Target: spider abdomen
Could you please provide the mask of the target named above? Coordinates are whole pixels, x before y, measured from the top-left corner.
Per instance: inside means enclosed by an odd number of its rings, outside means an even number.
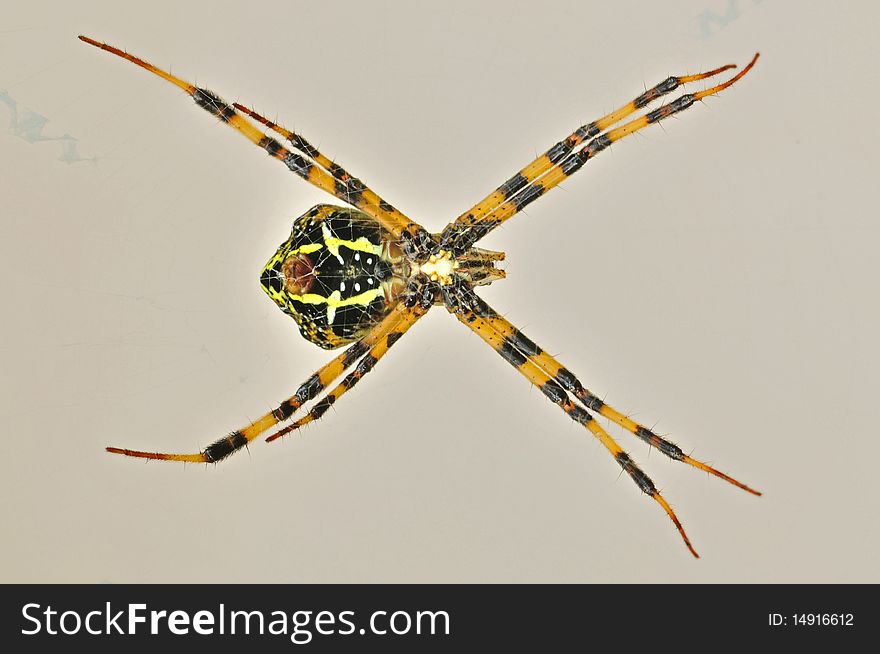
[[[387,314],[405,287],[409,269],[395,238],[373,218],[358,210],[330,205],[317,205],[296,220],[289,238],[278,249],[261,272],[261,285],[270,298],[286,313],[292,316],[306,339],[326,349],[336,348],[359,339]]]

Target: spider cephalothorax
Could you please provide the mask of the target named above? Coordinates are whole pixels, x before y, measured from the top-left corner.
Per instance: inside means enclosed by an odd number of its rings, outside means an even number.
[[[668,78],[615,111],[574,131],[434,235],[377,195],[373,190],[320,152],[305,139],[240,104],[228,104],[216,94],[197,87],[119,49],[81,36],[83,41],[131,61],[181,88],[203,109],[242,134],[298,176],[355,208],[320,204],[296,220],[291,234],[261,272],[261,286],[279,307],[294,318],[306,339],[324,348],[348,347],[302,383],[290,397],[255,421],[193,454],[155,453],[110,447],[109,452],[140,458],[194,462],[219,462],[268,431],[270,442],[322,416],[343,394],[352,389],[433,305],[441,304],[466,327],[473,331],[549,399],[600,442],[641,491],[657,502],[671,519],[688,548],[697,556],[678,518],[654,484],[597,420],[595,414],[607,418],[666,456],[712,474],[754,494],[760,493],[690,456],[668,440],[611,407],[587,389],[574,374],[494,310],[473,289],[505,276],[496,266],[504,254],[474,247],[477,241],[570,176],[619,139],[680,112],[734,84],[752,68],[758,55],[739,74],[711,88],[687,94],[614,128],[622,120],[684,84],[709,78],[735,66],[727,65],[705,73]],[[312,400],[311,410],[292,422],[294,414]],[[263,131],[263,127],[287,140],[290,149]]]

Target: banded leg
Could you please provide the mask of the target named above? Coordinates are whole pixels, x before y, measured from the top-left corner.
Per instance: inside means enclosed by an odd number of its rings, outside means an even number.
[[[728,65],[703,74],[683,77],[672,77],[651,89],[629,104],[601,119],[581,128],[522,170],[473,208],[466,212],[445,228],[441,236],[441,246],[454,252],[464,251],[496,227],[582,167],[584,163],[616,141],[647,126],[688,108],[697,101],[726,89],[744,76],[754,65],[759,55],[757,53],[749,64],[739,73],[726,82],[696,93],[689,93],[617,128],[600,135],[601,131],[684,83],[713,76],[734,66]],[[588,138],[592,139],[580,150],[573,152],[574,148]]]
[[[371,371],[382,357],[403,335],[414,323],[426,313],[427,308],[417,305],[398,322],[394,330],[389,332],[369,349],[360,360],[354,370],[347,375],[342,381],[317,402],[307,414],[289,425],[284,427],[268,437],[265,441],[270,442],[286,435],[313,421],[320,419],[339,398],[354,387],[365,375]]]
[[[571,153],[573,149],[585,141],[592,138],[621,120],[684,84],[709,78],[737,66],[729,64],[705,73],[685,76],[672,76],[643,93],[626,105],[594,121],[580,127],[564,139],[556,144],[501,185],[481,201],[463,213],[443,231],[448,240],[443,247],[449,246],[456,238],[456,234],[467,230],[474,220],[478,221],[548,170]]]
[[[306,139],[301,135],[291,131],[259,114],[254,110],[235,101],[233,107],[287,140],[293,147],[309,157],[333,176],[341,190],[354,189],[360,189],[366,201],[386,212],[400,224],[402,229],[413,225],[419,227],[355,176],[354,177],[341,166],[324,155]]]
[[[511,353],[512,358],[517,359],[521,356],[526,358],[565,390],[573,395],[588,409],[614,422],[651,446],[655,447],[668,457],[709,473],[759,497],[761,493],[726,474],[704,463],[685,454],[680,447],[655,433],[650,429],[634,421],[606,403],[582,385],[578,378],[557,360],[526,336],[510,322],[491,311],[482,317],[490,329],[502,340],[504,351]],[[464,301],[472,305],[481,301],[473,291],[466,290],[462,292],[473,297]]]
[[[352,177],[343,182],[335,178],[309,157],[289,151],[276,140],[268,136],[236,112],[234,108],[211,91],[197,87],[141,59],[109,45],[81,35],[80,40],[125,59],[149,71],[175,85],[192,97],[196,104],[241,133],[253,143],[286,165],[288,169],[315,186],[363,211],[377,220],[393,234],[398,235],[409,225],[413,231],[419,226],[396,210],[392,211],[371,201],[364,193],[365,188],[360,181]]]
[[[674,524],[685,544],[694,557],[699,558],[676,514],[651,480],[621,447],[601,426],[587,410],[572,401],[567,392],[543,370],[521,351],[518,345],[495,329],[489,320],[498,315],[471,291],[470,298],[449,309],[462,323],[478,335],[555,404],[559,406],[570,418],[587,429],[595,436],[642,491],[658,503]]]
[[[292,396],[280,403],[276,408],[262,416],[251,424],[223,438],[219,439],[200,452],[189,454],[156,453],[113,447],[105,448],[111,453],[140,458],[200,463],[217,463],[239,450],[268,430],[289,419],[305,403],[317,397],[337,378],[366,354],[379,340],[386,341],[389,334],[395,333],[402,321],[408,320],[411,310],[402,303],[398,303],[387,316],[359,341],[353,344],[307,379]]]

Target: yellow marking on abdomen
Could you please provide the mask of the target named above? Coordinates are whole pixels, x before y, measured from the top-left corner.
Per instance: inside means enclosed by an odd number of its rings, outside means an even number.
[[[327,304],[332,307],[337,308],[354,305],[368,305],[380,295],[384,292],[379,288],[365,291],[359,294],[343,300],[338,290],[333,291],[329,296],[325,297],[318,294],[290,295],[291,299],[307,304]]]
[[[334,256],[339,257],[339,246],[343,245],[352,250],[370,253],[379,256],[382,251],[382,246],[374,244],[365,237],[361,236],[355,241],[340,239],[332,235],[325,222],[321,226],[325,245]]]

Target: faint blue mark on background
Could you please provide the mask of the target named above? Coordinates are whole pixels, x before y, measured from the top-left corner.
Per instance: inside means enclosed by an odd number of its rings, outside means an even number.
[[[42,115],[20,105],[7,91],[0,89],[0,103],[7,106],[10,116],[8,128],[10,132],[29,143],[48,142],[55,142],[61,149],[59,160],[69,164],[80,162],[97,163],[98,157],[81,157],[77,150],[78,139],[66,133],[61,136],[47,136],[43,131],[49,119]]]
[[[712,38],[720,31],[735,21],[744,13],[756,5],[762,4],[763,0],[752,0],[748,3],[745,3],[740,0],[726,0],[726,6],[722,9],[723,2],[720,1],[716,3],[719,8],[706,8],[697,16],[697,20],[701,37],[708,40]]]

